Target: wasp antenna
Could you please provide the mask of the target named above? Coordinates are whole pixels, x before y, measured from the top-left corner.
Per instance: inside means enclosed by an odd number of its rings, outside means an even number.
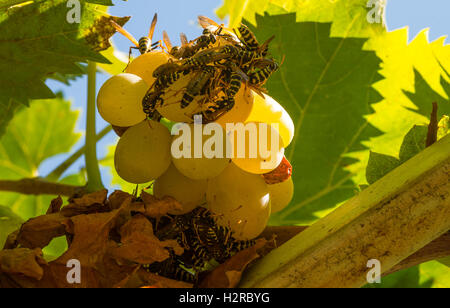
[[[157,18],[158,19],[157,13],[155,13],[155,14],[152,21],[149,31],[148,39],[149,38],[151,42],[154,34],[154,32],[157,22]]]
[[[118,24],[115,21],[111,20],[111,23],[117,31],[127,38],[137,47],[139,47],[139,43],[138,42],[131,34]]]

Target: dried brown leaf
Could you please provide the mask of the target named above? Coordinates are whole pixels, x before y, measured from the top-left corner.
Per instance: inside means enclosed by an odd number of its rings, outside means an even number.
[[[140,264],[150,264],[154,262],[161,262],[170,257],[167,248],[172,248],[177,254],[182,254],[183,250],[175,240],[163,241],[162,242],[154,235],[152,225],[148,219],[141,215],[135,216],[122,227],[120,231],[122,245],[112,249],[111,253],[115,258],[126,260]]]
[[[146,212],[145,213],[146,216],[159,220],[161,217],[165,216],[170,212],[176,212],[182,210],[182,205],[174,198],[169,196],[165,196],[161,199],[159,199],[154,196],[143,191],[141,197],[145,205]]]
[[[38,280],[42,278],[44,273],[42,266],[47,264],[42,255],[42,250],[38,248],[34,249],[22,248],[18,248],[11,250],[6,250],[0,251],[0,272],[11,274],[21,274]]]
[[[107,191],[108,190],[104,189],[99,191],[84,195],[83,196],[79,198],[75,198],[71,200],[71,203],[81,207],[87,207],[96,204],[104,204],[106,200],[107,196]]]
[[[128,193],[119,190],[115,190],[109,197],[108,200],[110,209],[112,209],[112,210],[120,208],[124,202],[128,199],[133,198],[131,197],[133,196]]]
[[[59,212],[63,204],[63,201],[61,197],[62,196],[58,196],[58,197],[52,200],[50,205],[46,213],[47,214],[51,214]]]
[[[52,239],[62,236],[66,234],[65,224],[67,220],[67,218],[58,213],[53,214],[45,215],[34,218],[30,220],[23,224],[17,236],[16,241],[19,244],[23,247],[32,249],[37,248],[44,248],[50,243]]]

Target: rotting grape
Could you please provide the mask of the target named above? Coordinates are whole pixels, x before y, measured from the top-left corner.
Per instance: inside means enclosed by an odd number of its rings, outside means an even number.
[[[133,74],[123,73],[112,77],[103,84],[98,94],[97,101],[98,110],[103,119],[113,125],[121,127],[127,127],[135,125],[144,120],[146,116],[142,109],[142,100],[149,87],[145,81],[138,76]]]
[[[263,231],[267,224],[271,212],[270,197],[268,188],[261,176],[248,173],[242,170],[234,164],[230,164],[221,175],[208,181],[208,185],[206,197],[208,209],[217,214],[217,220],[218,224],[228,227],[233,231],[233,236],[239,240],[246,240],[256,238]]]
[[[114,160],[116,170],[120,177],[129,183],[140,184],[149,182],[161,176],[168,168],[171,162],[170,147],[171,137],[170,133],[166,127],[158,122],[150,120],[146,120],[128,129],[119,140],[116,148]]]

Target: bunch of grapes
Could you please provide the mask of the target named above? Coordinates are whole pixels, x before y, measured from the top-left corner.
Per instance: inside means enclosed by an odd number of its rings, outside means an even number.
[[[143,106],[143,101],[161,80],[155,72],[180,63],[188,63],[186,59],[199,59],[198,54],[212,52],[219,57],[223,46],[230,45],[241,50],[248,48],[246,40],[221,26],[211,29],[206,27],[202,37],[208,32],[215,37],[206,48],[194,49],[199,39],[190,42],[185,48],[190,47],[196,52],[188,57],[175,56],[172,48],[153,49],[144,53],[131,62],[124,73],[112,77],[101,87],[97,101],[98,111],[121,135],[117,145],[114,158],[116,171],[125,181],[136,184],[153,182],[153,194],[157,197],[171,196],[182,204],[182,210],[168,214],[179,215],[188,213],[199,207],[204,207],[214,213],[218,224],[230,228],[236,240],[248,240],[258,237],[266,226],[271,214],[280,211],[291,201],[294,189],[291,174],[292,168],[284,156],[285,149],[291,143],[294,133],[293,121],[283,107],[266,93],[262,86],[265,81],[253,84],[250,79],[241,78],[239,91],[234,92],[232,108],[228,110],[215,108],[213,112],[207,113],[208,118],[194,123],[195,115],[206,116],[204,111],[224,100],[229,85],[225,75],[233,61],[226,58],[206,64],[218,69],[217,73],[209,76],[202,88],[187,106],[181,106],[186,93],[192,94],[192,88],[204,69],[198,66],[180,73],[181,77],[168,84],[160,94],[154,112],[150,116]],[[236,62],[239,70],[250,77],[261,75],[261,68],[253,61],[244,66]],[[253,132],[246,127],[257,127]]]

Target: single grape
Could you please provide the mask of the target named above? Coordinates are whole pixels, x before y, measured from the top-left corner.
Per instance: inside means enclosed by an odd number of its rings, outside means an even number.
[[[233,108],[215,121],[220,124],[226,130],[226,123],[244,123],[248,118],[253,108],[254,102],[254,96],[253,92],[249,89],[242,85],[239,91],[235,97],[235,104]]]
[[[232,150],[233,156],[232,161],[243,170],[255,174],[264,174],[270,172],[279,166],[284,156],[284,152],[283,143],[277,131],[269,125],[265,123],[250,122],[245,124],[238,124],[230,131],[229,136],[232,146]]]
[[[167,171],[162,176],[155,180],[153,187],[154,195],[159,198],[166,196],[171,196],[180,202],[183,206],[182,211],[176,212],[169,212],[169,214],[178,215],[185,214],[191,211],[200,205],[205,203],[207,182],[204,180],[193,180],[186,177],[177,170],[173,164],[171,164]]]
[[[158,106],[157,110],[161,115],[169,120],[174,122],[178,122],[193,123],[193,115],[201,112],[201,101],[206,100],[206,95],[202,95],[198,96],[185,108],[181,108],[181,101],[186,91],[186,87],[195,75],[191,74],[183,76],[168,88],[164,92],[164,93],[161,97],[163,101],[162,106]]]
[[[149,182],[161,176],[168,168],[171,162],[170,149],[171,135],[167,128],[163,125],[157,122],[149,120],[146,120],[138,124],[129,128],[120,138],[116,148],[114,160],[115,164],[115,168],[120,177],[129,183],[140,184]]]
[[[244,240],[256,238],[266,227],[271,211],[269,191],[267,186],[261,176],[248,173],[243,171],[234,164],[230,164],[221,175],[208,181],[207,196],[207,207],[213,212],[217,214],[217,220],[218,224],[229,227],[234,232],[233,236],[239,240]]]
[[[184,175],[192,179],[196,180],[213,178],[219,175],[227,166],[230,162],[230,158],[226,158],[226,149],[230,147],[226,134],[222,127],[216,123],[212,123],[207,125],[195,124],[178,124],[174,130],[179,131],[179,135],[174,135],[171,148],[172,156],[172,160],[177,169]],[[198,137],[197,145],[195,140],[196,136]],[[196,146],[198,147],[196,152]]]
[[[153,73],[156,68],[163,64],[167,63],[171,57],[171,56],[164,52],[160,51],[151,51],[153,52],[146,53],[140,56],[133,60],[127,68],[125,73],[130,73],[139,76],[150,86],[155,82],[155,78],[153,77]]]
[[[124,73],[112,77],[103,84],[98,94],[97,101],[98,110],[103,119],[113,125],[121,127],[125,127],[132,126],[144,120],[146,116],[142,109],[142,100],[149,87],[143,79],[136,75]]]
[[[285,109],[276,101],[271,97],[264,94],[264,98],[254,92],[254,99],[253,108],[250,114],[246,120],[248,122],[264,122],[269,124],[276,123],[279,125],[278,131],[283,141],[283,145],[286,149],[293,139],[295,130],[293,121]]]
[[[268,185],[270,196],[272,209],[272,213],[278,212],[284,209],[291,201],[293,197],[294,191],[294,186],[293,181],[291,176],[288,180],[280,183]]]

